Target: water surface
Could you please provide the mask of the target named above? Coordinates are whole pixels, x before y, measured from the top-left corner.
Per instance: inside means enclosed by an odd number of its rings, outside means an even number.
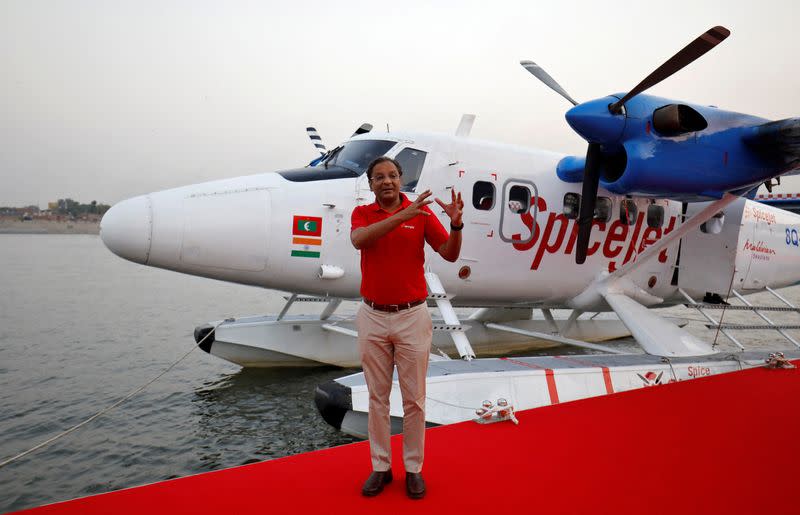
[[[85,419],[148,381],[195,346],[192,334],[198,324],[229,317],[279,312],[284,300],[280,293],[189,276],[133,264],[111,254],[96,235],[0,235],[0,460],[19,453]],[[315,385],[350,372],[332,368],[292,370],[245,370],[195,349],[182,363],[128,402],[63,439],[0,470],[0,512],[7,511],[353,442],[335,431],[319,417],[312,401]],[[763,332],[736,333],[751,348],[774,345],[776,335]],[[727,312],[726,321],[762,323],[755,315]],[[688,330],[706,339],[714,340],[700,322],[692,322]],[[700,314],[672,307],[666,313],[701,320]],[[800,287],[781,290],[794,304],[800,303]],[[768,314],[776,321],[799,323],[796,314]],[[750,298],[756,304],[778,304],[765,293]],[[305,303],[296,309],[312,312],[323,308],[319,303]],[[718,340],[723,351],[736,349],[720,334]],[[622,347],[636,350],[629,340]]]

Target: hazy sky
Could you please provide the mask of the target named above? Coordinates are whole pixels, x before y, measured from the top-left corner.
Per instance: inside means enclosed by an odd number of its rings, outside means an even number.
[[[519,59],[530,59],[540,64],[580,102],[631,88],[667,58],[710,27],[723,24],[733,32],[723,44],[649,93],[777,119],[800,116],[800,36],[795,26],[800,17],[800,8],[794,1],[737,1],[605,2],[587,1],[441,2],[408,0],[403,2],[313,1],[78,1],[0,0],[0,205],[40,204],[62,197],[110,203],[144,193],[192,183],[303,165],[316,155],[304,132],[307,125],[316,125],[329,147],[347,138],[362,121],[398,130],[454,131],[463,112],[477,114],[472,136],[579,154],[585,153],[585,143],[569,129],[562,115],[570,105],[519,67]]]

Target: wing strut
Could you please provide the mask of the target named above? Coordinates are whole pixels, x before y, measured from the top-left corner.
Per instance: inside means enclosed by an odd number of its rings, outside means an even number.
[[[434,330],[444,330],[448,331],[462,359],[469,361],[475,358],[475,353],[453,308],[441,282],[437,275],[433,272],[427,272],[424,274],[429,290],[429,298],[435,301],[445,323],[443,326],[438,327],[434,326]]]
[[[628,352],[601,345],[594,344],[557,335],[535,331],[526,330],[511,326],[494,323],[486,323],[485,327],[501,331],[530,337],[586,349],[615,354],[628,354]]]

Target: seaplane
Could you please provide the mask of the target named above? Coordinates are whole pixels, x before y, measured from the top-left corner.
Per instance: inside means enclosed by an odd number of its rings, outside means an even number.
[[[535,62],[521,61],[522,67],[572,104],[565,120],[588,144],[586,155],[574,156],[470,138],[473,115],[464,115],[454,134],[376,131],[365,123],[345,142],[329,150],[313,127],[307,130],[320,156],[300,168],[219,180],[151,193],[122,201],[108,210],[101,223],[101,239],[112,252],[133,262],[199,276],[288,292],[287,302],[280,313],[215,321],[195,328],[195,339],[205,352],[246,367],[330,365],[345,367],[359,366],[352,317],[335,313],[343,301],[359,299],[360,259],[350,240],[350,214],[356,206],[374,201],[364,172],[372,159],[386,154],[402,163],[405,194],[412,198],[427,190],[446,200],[454,189],[465,197],[463,245],[459,260],[449,264],[427,248],[426,269],[430,305],[438,308],[428,381],[428,422],[442,424],[474,418],[477,410],[507,412],[771,363],[781,367],[787,356],[745,350],[732,334],[734,327],[716,322],[706,311],[725,306],[732,294],[796,346],[785,355],[799,357],[797,341],[762,313],[768,310],[799,311],[774,290],[800,283],[799,215],[753,200],[761,184],[771,189],[777,179],[800,169],[800,119],[772,120],[643,93],[720,44],[731,32],[719,25],[703,33],[629,91],[579,103]],[[316,403],[326,421],[349,434],[365,436],[367,395],[362,373],[356,373],[318,387]],[[656,309],[681,304],[697,309],[736,345],[736,352],[723,351],[656,313]],[[587,355],[497,358],[544,343],[585,348]],[[289,315],[290,306],[303,301],[326,302],[320,315]],[[633,354],[599,342],[631,335],[643,352]],[[752,307],[745,295],[767,290],[782,306]],[[399,391],[392,391],[392,416],[396,423],[402,415]],[[474,308],[465,319],[455,308]],[[553,311],[568,310],[569,316],[556,318]]]

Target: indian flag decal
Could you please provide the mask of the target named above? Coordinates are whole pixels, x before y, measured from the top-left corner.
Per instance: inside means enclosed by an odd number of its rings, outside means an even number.
[[[297,257],[320,258],[320,253],[319,249],[322,243],[321,237],[322,229],[322,217],[300,216],[296,215],[293,217],[292,240],[292,244],[291,257]]]

